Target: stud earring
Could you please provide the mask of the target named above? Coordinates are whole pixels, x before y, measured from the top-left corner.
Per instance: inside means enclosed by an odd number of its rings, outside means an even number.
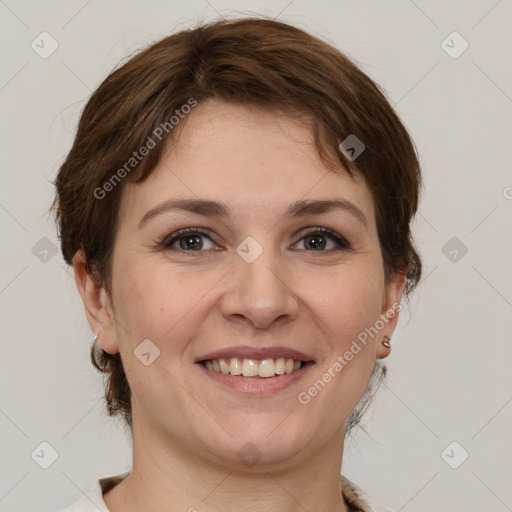
[[[383,339],[382,343],[385,347],[390,348],[391,345],[390,344],[391,338],[389,336],[385,335],[384,337],[383,335]]]

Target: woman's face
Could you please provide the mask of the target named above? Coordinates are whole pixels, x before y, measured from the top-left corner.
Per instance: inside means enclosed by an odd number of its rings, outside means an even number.
[[[260,465],[288,463],[324,448],[330,440],[343,441],[345,422],[365,390],[376,359],[388,355],[381,343],[383,334],[391,335],[397,316],[382,327],[379,317],[399,302],[403,284],[402,276],[385,283],[372,198],[363,180],[327,170],[317,155],[307,123],[274,113],[210,100],[190,112],[175,148],[168,151],[150,177],[141,184],[127,184],[123,193],[113,257],[112,290],[113,317],[98,327],[101,347],[111,353],[120,352],[131,389],[134,421],[147,433],[156,434],[170,446],[184,448],[194,455],[232,465],[258,459]],[[284,368],[278,357],[310,361],[299,371],[273,377],[232,376],[206,368],[200,361],[213,359],[223,349],[227,367],[236,355],[240,361],[231,363],[234,374],[245,365],[246,374],[256,365],[251,360],[274,359],[264,365],[271,372]],[[338,207],[313,206],[316,201],[339,201]],[[171,202],[181,200],[183,208],[170,209]],[[192,228],[190,233],[173,236],[183,228]],[[372,333],[363,344],[365,328]],[[333,236],[321,231],[324,227],[333,230]],[[143,442],[151,443],[155,436],[148,435]]]

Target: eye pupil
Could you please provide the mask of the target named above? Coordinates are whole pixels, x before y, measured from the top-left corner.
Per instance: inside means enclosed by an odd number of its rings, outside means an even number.
[[[324,249],[326,244],[325,241],[325,237],[322,235],[313,235],[306,237],[306,240],[309,241],[311,247],[315,249],[320,248]]]
[[[183,249],[193,249],[198,247],[200,248],[202,247],[202,243],[201,236],[197,235],[188,235],[190,236],[182,237],[180,240],[180,247]]]

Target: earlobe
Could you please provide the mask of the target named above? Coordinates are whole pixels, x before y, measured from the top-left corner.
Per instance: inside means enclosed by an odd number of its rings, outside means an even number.
[[[391,336],[397,324],[399,313],[401,309],[401,300],[407,279],[405,272],[399,271],[395,271],[391,279],[386,285],[384,290],[383,303],[381,313],[381,317],[383,325],[380,333],[380,337],[378,342],[376,358],[386,358],[391,352]]]
[[[113,315],[109,297],[106,291],[94,278],[87,270],[86,265],[86,259],[82,250],[78,250],[73,259],[73,266],[76,284],[84,305],[85,310],[89,325],[94,334],[98,336],[98,345],[106,352],[113,354],[119,352],[115,327],[115,320]]]

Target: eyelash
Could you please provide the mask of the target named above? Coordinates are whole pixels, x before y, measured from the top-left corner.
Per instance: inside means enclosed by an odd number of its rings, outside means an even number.
[[[324,235],[333,240],[338,245],[338,249],[322,250],[320,251],[301,249],[307,252],[318,252],[331,253],[340,250],[349,250],[352,248],[349,242],[335,231],[329,228],[323,227],[316,227],[300,233],[301,237],[299,241],[309,235],[316,234]],[[171,250],[175,250],[190,253],[200,253],[206,251],[198,251],[172,248],[171,246],[186,235],[200,235],[208,238],[215,243],[207,232],[197,228],[189,228],[191,227],[179,230],[165,238],[160,245],[160,249]]]

